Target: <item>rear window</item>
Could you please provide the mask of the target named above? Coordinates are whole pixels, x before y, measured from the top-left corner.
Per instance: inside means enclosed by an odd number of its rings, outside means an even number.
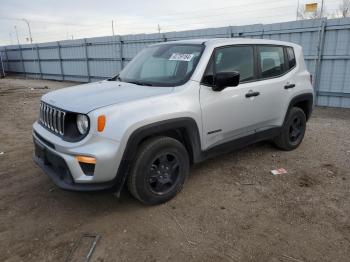
[[[262,78],[266,78],[275,77],[281,75],[285,72],[285,65],[283,47],[277,46],[258,46],[259,62],[260,69]]]
[[[286,48],[288,61],[289,69],[293,68],[296,64],[296,61],[294,51],[292,47],[288,47]]]

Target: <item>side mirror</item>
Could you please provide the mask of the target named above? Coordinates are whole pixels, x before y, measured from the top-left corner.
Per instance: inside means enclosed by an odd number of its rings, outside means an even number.
[[[227,87],[238,86],[240,78],[240,74],[237,72],[220,72],[222,73],[217,73],[215,76],[214,82],[214,86],[212,87],[213,91],[221,91]]]

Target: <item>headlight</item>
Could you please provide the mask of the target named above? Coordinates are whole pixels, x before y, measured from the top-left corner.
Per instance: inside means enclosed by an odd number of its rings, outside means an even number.
[[[87,116],[82,114],[78,114],[77,117],[77,121],[76,119],[78,131],[80,132],[80,134],[84,135],[88,132],[89,126],[89,121]]]

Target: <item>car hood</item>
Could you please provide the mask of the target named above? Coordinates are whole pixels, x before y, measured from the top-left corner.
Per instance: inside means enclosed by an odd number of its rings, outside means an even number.
[[[46,94],[42,97],[42,101],[64,110],[80,113],[87,113],[98,108],[110,105],[132,101],[153,96],[161,95],[171,93],[174,87],[165,87],[145,86],[137,85],[129,83],[113,81],[101,81],[92,83],[79,85],[58,90]]]

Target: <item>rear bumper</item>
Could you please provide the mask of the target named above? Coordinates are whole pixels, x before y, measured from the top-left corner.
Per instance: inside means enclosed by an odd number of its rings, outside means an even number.
[[[108,189],[114,187],[117,181],[113,180],[108,182],[94,183],[77,183],[75,182],[68,166],[66,162],[62,157],[51,150],[45,145],[33,136],[33,141],[35,149],[35,155],[33,158],[34,161],[44,172],[52,181],[55,184],[59,187],[66,190],[75,191],[96,191]]]

